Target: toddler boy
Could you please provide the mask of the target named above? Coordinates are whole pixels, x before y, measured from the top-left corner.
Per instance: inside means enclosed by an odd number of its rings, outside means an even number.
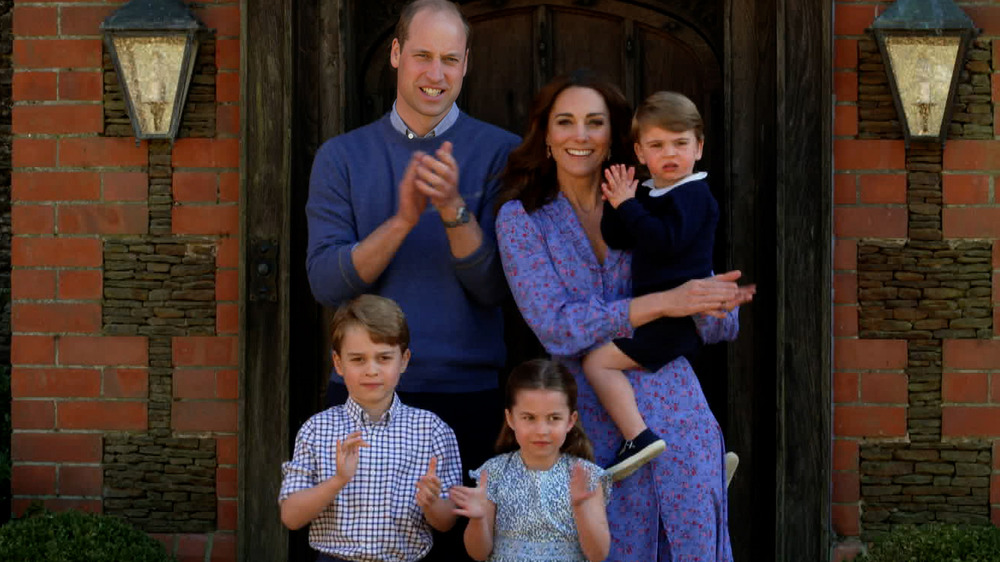
[[[606,201],[601,224],[602,236],[611,248],[633,250],[632,271],[633,297],[675,288],[688,280],[709,277],[712,273],[713,249],[720,209],[705,180],[707,173],[694,173],[695,163],[701,158],[704,145],[703,121],[694,103],[684,95],[674,92],[656,92],[638,107],[633,120],[634,148],[639,162],[647,166],[651,176],[638,191],[633,168],[616,165],[609,168],[602,188]],[[703,345],[691,317],[679,318],[661,318],[638,327],[631,338],[618,338],[590,352],[583,361],[584,373],[601,402],[623,435],[624,441],[608,471],[614,480],[621,480],[664,451],[666,443],[646,425],[639,411],[633,389],[622,370],[644,369],[653,373],[680,356],[691,356]]]

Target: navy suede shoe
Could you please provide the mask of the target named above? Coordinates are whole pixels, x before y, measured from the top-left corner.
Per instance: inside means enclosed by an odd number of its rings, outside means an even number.
[[[606,470],[611,477],[613,481],[619,481],[627,477],[657,456],[665,450],[665,442],[648,428],[632,439],[623,441],[617,453],[615,460]]]

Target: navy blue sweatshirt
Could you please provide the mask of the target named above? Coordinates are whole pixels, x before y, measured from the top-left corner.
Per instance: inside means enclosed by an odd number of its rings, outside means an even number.
[[[601,224],[602,237],[611,248],[633,250],[632,273],[633,296],[638,296],[675,287],[690,279],[703,278],[711,274],[715,233],[719,217],[718,205],[707,183],[700,179],[678,185],[659,197],[651,197],[649,189],[644,185],[637,189],[636,197],[625,201],[616,209],[606,202]]]

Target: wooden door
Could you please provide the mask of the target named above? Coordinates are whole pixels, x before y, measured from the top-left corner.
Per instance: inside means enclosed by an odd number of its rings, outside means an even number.
[[[459,103],[466,112],[517,133],[522,130],[532,94],[553,75],[585,65],[616,80],[633,103],[656,89],[676,89],[694,98],[706,116],[708,137],[704,163],[723,210],[716,254],[718,269],[738,267],[760,286],[756,302],[742,312],[740,340],[712,356],[716,363],[700,370],[714,377],[707,390],[728,442],[744,459],[730,494],[730,528],[736,560],[821,560],[827,557],[829,535],[830,331],[831,80],[831,0],[803,4],[788,0],[458,0],[474,26],[471,65]],[[241,390],[239,541],[241,560],[310,560],[302,532],[290,542],[275,513],[279,462],[290,454],[290,443],[302,421],[321,406],[320,393],[328,371],[322,311],[311,299],[304,268],[305,231],[304,210],[311,159],[322,140],[372,121],[388,110],[396,93],[387,54],[391,31],[405,0],[243,0],[246,73],[241,73],[243,93],[242,227]],[[278,241],[277,301],[250,298],[258,241]]]
[[[728,204],[730,197],[725,158],[727,151],[722,65],[720,61],[723,1],[711,0],[696,3],[676,2],[653,9],[626,2],[601,2],[522,0],[480,0],[461,5],[473,28],[469,68],[458,103],[463,112],[523,135],[533,95],[554,76],[582,68],[594,70],[619,86],[633,107],[654,91],[672,90],[684,93],[698,104],[706,123],[706,147],[698,168],[709,172],[709,182],[723,209],[715,256],[717,271],[749,266],[730,259]],[[347,107],[358,107],[361,120],[350,124],[356,126],[376,120],[390,110],[396,95],[395,71],[387,61],[395,20],[388,11],[359,4],[355,21],[362,40],[356,46],[358,101],[347,100]],[[730,424],[729,393],[730,375],[753,376],[752,355],[730,361],[724,344],[706,350],[695,365],[704,382],[704,391],[728,439],[730,426],[748,428],[754,425],[753,408],[737,413]],[[773,515],[758,511],[750,518],[748,502],[730,505],[740,516],[731,518],[736,550],[759,555],[770,547],[770,540],[753,528],[767,522]],[[509,367],[543,352],[513,307],[508,304],[506,316]],[[749,474],[751,456],[745,453],[743,471]],[[760,448],[762,452],[773,449],[773,440]],[[387,16],[380,26],[374,19]],[[771,429],[757,424],[765,434]],[[753,322],[748,311],[744,320]]]

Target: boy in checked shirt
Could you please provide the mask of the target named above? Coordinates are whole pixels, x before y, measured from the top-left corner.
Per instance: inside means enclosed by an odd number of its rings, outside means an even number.
[[[338,308],[332,323],[334,369],[343,377],[350,396],[344,404],[322,411],[306,421],[296,437],[293,458],[282,465],[283,479],[279,499],[282,523],[294,530],[310,524],[309,543],[320,554],[318,562],[406,562],[420,560],[430,551],[433,542],[431,529],[447,532],[455,523],[454,505],[446,496],[451,486],[461,484],[461,463],[456,439],[452,429],[431,412],[404,405],[394,391],[409,360],[409,332],[403,312],[392,300],[373,295],[362,295]]]

